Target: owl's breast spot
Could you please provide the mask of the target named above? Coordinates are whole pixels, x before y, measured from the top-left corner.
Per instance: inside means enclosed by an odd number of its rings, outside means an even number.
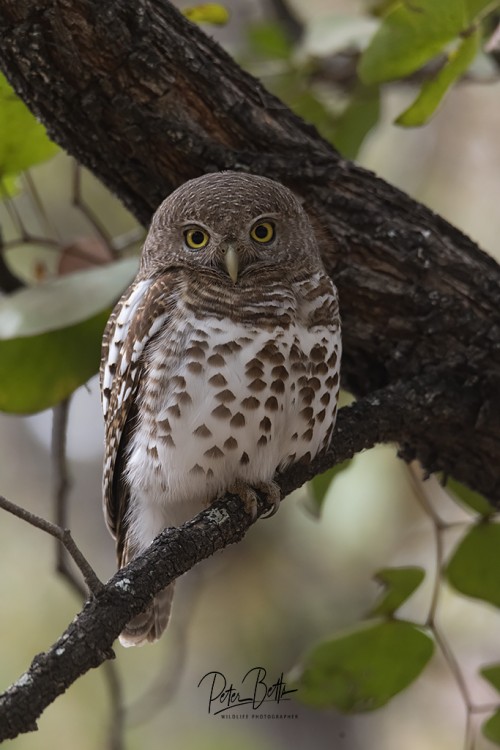
[[[237,324],[230,320],[206,319],[197,324],[186,338],[182,356],[172,355],[168,389],[158,386],[153,429],[144,424],[137,430],[129,461],[129,476],[133,484],[141,477],[142,494],[163,507],[167,523],[180,523],[194,515],[206,502],[222,492],[238,478],[253,484],[270,480],[277,470],[307,455],[314,456],[321,446],[332,419],[335,399],[328,405],[319,402],[324,390],[324,377],[314,369],[330,354],[334,344],[325,344],[322,351],[313,353],[322,337],[298,325],[272,331]],[[158,358],[162,357],[162,346],[156,346],[149,373],[158,372]],[[171,353],[174,349],[171,336],[169,343]]]

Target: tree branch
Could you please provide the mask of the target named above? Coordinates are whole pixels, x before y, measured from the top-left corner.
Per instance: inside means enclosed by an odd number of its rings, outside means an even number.
[[[36,721],[46,707],[81,675],[114,656],[112,644],[130,618],[144,609],[154,595],[173,580],[216,551],[243,538],[253,522],[238,497],[227,495],[180,528],[168,528],[158,536],[148,550],[118,572],[103,586],[95,591],[93,596],[49,650],[35,657],[28,671],[0,697],[0,742],[36,728]],[[467,393],[458,393],[451,382],[445,389],[437,378],[433,383],[426,376],[407,383],[400,383],[386,388],[340,410],[334,442],[330,448],[308,465],[295,465],[275,478],[284,494],[288,494],[313,476],[379,442],[392,442],[404,436],[413,444],[422,422],[431,430],[439,429],[443,411],[450,412],[450,427],[452,427],[455,399],[461,395],[467,404]],[[259,498],[259,516],[267,510],[263,499]],[[474,405],[470,406],[470,418],[474,413]],[[3,499],[2,506],[8,508],[9,503]]]
[[[39,516],[13,503],[0,495],[0,508],[16,516],[26,522],[47,533],[57,539],[64,547],[70,555],[81,572],[89,590],[95,593],[101,589],[103,585],[95,573],[91,566],[75,543],[69,530],[62,528]]]

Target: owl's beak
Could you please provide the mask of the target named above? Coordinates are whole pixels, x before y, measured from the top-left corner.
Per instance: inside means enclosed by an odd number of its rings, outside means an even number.
[[[239,259],[238,254],[233,245],[228,245],[225,253],[224,262],[229,275],[234,284],[236,284],[238,277],[239,263]]]

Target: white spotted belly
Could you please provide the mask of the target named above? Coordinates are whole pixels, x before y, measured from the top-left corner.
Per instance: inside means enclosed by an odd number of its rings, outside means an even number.
[[[205,319],[178,341],[159,342],[151,354],[147,385],[142,396],[146,406],[131,443],[128,465],[128,480],[136,500],[156,505],[162,519],[158,527],[179,524],[196,514],[207,502],[223,492],[238,478],[250,483],[271,480],[277,469],[300,460],[309,461],[329,440],[335,417],[339,385],[340,333],[323,327],[310,330],[297,326],[286,329],[262,330],[235,324],[230,320]]]

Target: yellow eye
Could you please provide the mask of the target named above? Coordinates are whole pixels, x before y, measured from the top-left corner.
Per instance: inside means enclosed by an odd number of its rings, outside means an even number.
[[[253,240],[261,244],[268,244],[274,239],[275,233],[275,228],[273,223],[269,222],[257,222],[250,231],[250,235]]]
[[[197,250],[201,249],[206,246],[209,240],[209,234],[203,229],[199,227],[193,227],[184,231],[184,236],[186,245],[191,249]]]

